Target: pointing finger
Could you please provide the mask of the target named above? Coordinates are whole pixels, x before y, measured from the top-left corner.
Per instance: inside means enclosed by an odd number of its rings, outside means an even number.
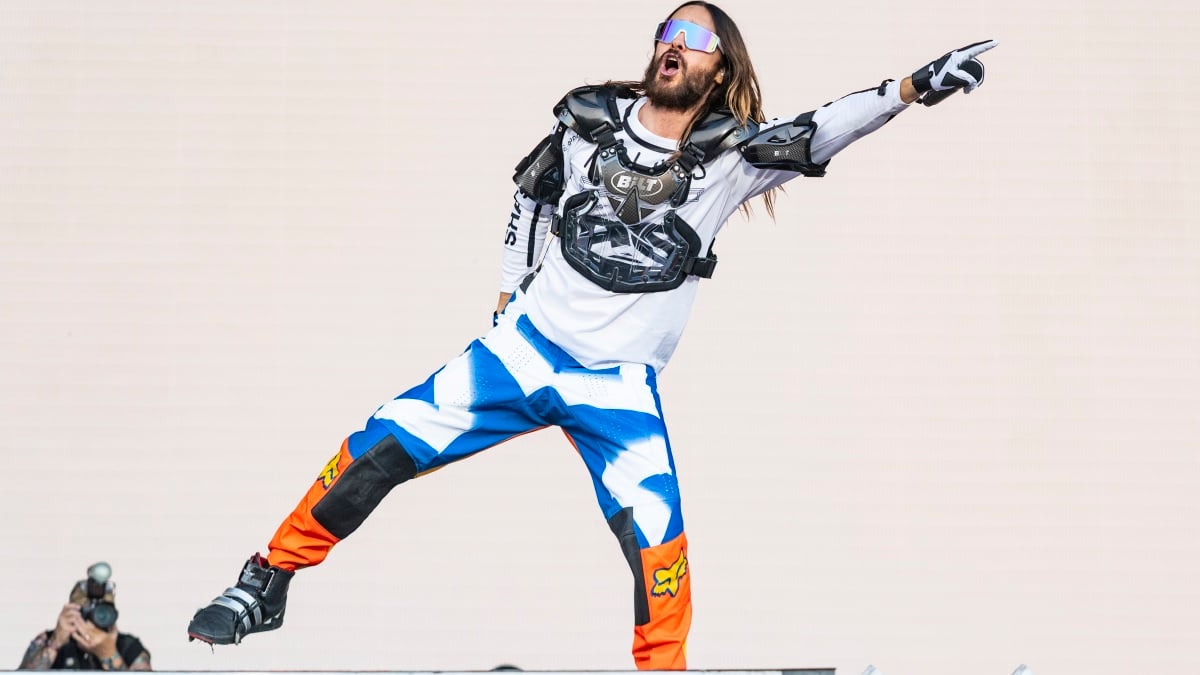
[[[998,41],[994,40],[990,40],[978,43],[977,43],[966,48],[963,52],[967,58],[973,58],[993,48],[998,45]]]

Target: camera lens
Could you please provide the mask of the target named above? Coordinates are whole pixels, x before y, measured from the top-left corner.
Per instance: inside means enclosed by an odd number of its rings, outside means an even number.
[[[112,629],[116,622],[118,617],[118,613],[115,605],[105,602],[97,602],[84,608],[83,616],[101,630],[108,631]]]

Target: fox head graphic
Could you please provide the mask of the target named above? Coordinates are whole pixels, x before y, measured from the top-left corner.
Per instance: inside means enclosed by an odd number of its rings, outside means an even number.
[[[683,551],[681,550],[678,559],[668,567],[655,570],[653,576],[655,582],[650,594],[656,597],[666,594],[675,596],[678,591],[680,581],[687,573],[688,562]]]
[[[322,482],[324,488],[328,490],[332,483],[337,477],[339,473],[338,465],[342,453],[338,451],[322,470],[318,477]]]

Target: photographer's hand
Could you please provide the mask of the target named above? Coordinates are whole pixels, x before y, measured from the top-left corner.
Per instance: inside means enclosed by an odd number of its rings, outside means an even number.
[[[104,631],[88,621],[81,621],[76,627],[71,636],[81,649],[91,654],[109,667],[105,669],[124,669],[124,665],[117,652],[117,629],[115,625],[108,631]]]
[[[73,603],[69,603],[64,606],[59,615],[56,626],[50,640],[50,646],[58,650],[69,641],[76,627],[83,622],[79,605]]]

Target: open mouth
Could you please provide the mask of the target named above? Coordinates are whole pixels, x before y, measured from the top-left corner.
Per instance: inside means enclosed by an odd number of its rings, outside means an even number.
[[[677,52],[669,51],[662,57],[659,72],[662,76],[669,78],[679,73],[682,68],[682,60]]]

